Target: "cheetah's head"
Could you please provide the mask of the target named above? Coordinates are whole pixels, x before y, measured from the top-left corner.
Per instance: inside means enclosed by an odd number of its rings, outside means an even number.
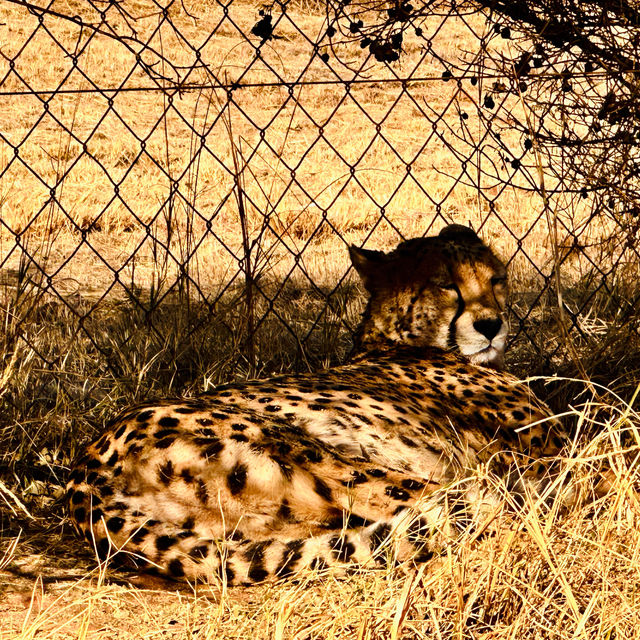
[[[361,328],[357,348],[366,350],[392,344],[437,347],[456,350],[476,364],[501,368],[508,328],[504,315],[507,292],[506,270],[504,265],[470,228],[459,225],[450,225],[443,229],[438,236],[412,239],[401,243],[396,249],[388,253],[350,247],[351,259],[370,297]]]

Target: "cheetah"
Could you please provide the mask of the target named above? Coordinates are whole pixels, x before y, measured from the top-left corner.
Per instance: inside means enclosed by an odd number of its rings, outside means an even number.
[[[397,556],[425,560],[433,555],[446,506],[467,520],[479,492],[466,488],[453,503],[436,497],[482,464],[507,477],[519,460],[532,463],[518,482],[540,477],[543,460],[560,452],[566,437],[546,406],[518,379],[501,371],[507,331],[504,314],[507,289],[505,266],[470,228],[450,224],[437,236],[407,240],[389,253],[350,247],[350,257],[369,297],[348,363],[318,372],[222,385],[200,396],[147,403],[127,409],[96,442],[90,445],[71,473],[67,496],[72,521],[101,557],[122,558],[137,567],[175,579],[225,580],[231,586],[287,577],[305,568],[382,563],[380,548],[393,535],[401,540]]]

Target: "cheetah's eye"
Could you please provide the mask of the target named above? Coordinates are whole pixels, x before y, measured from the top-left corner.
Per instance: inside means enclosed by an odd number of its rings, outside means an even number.
[[[491,278],[491,282],[492,286],[501,286],[506,284],[506,280],[507,280],[506,276],[496,276]]]
[[[443,290],[455,292],[457,295],[458,291],[458,290],[457,286],[453,283],[449,284],[439,286]]]

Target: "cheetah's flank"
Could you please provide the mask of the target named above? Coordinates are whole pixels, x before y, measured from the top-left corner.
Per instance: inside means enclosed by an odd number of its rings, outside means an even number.
[[[501,371],[507,328],[503,317],[507,286],[504,266],[471,229],[452,224],[437,236],[406,241],[388,254],[351,247],[351,259],[370,295],[349,364],[316,373],[225,385],[198,397],[150,403],[127,409],[101,438],[90,446],[72,473],[67,492],[72,519],[102,557],[115,553],[139,566],[176,578],[210,578],[221,574],[234,585],[287,576],[303,568],[349,562],[382,562],[378,547],[393,532],[403,532],[397,556],[429,557],[446,503],[433,492],[464,476],[472,468],[491,460],[493,470],[507,477],[516,460],[532,463],[520,481],[536,483],[547,467],[539,462],[562,448],[564,435],[547,408],[519,380]],[[477,488],[465,488],[454,508],[460,518],[474,509],[474,501],[482,501]]]

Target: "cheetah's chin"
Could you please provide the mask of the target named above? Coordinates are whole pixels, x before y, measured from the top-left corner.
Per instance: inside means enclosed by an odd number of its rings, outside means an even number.
[[[500,350],[492,346],[489,346],[482,350],[467,356],[471,363],[477,365],[484,366],[500,370],[504,367],[504,358],[502,350]]]

